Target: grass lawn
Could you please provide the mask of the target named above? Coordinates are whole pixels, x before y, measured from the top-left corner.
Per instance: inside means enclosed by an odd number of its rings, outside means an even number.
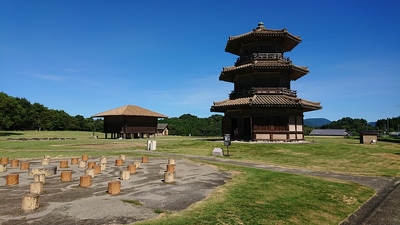
[[[145,224],[337,224],[353,212],[373,195],[374,191],[356,184],[342,182],[336,182],[309,177],[222,164],[217,164],[219,170],[227,170],[237,174],[225,185],[217,189],[204,201],[195,204],[188,209],[175,213],[162,213],[162,219],[145,222]],[[233,142],[229,149],[232,156],[228,159],[321,171],[327,171],[339,173],[384,176],[400,176],[400,143],[379,142],[374,145],[365,145],[359,144],[359,140],[336,138],[311,138],[308,143],[279,143],[269,144]],[[47,154],[53,157],[61,157],[80,156],[84,154],[95,156],[124,154],[128,156],[144,155],[140,150],[145,150],[147,146],[147,139],[132,139],[128,140],[102,139],[103,135],[98,132],[100,139],[90,139],[91,132],[72,132],[22,131],[20,132],[0,132],[0,157],[19,158],[40,158]],[[218,141],[214,138],[161,136],[151,139],[156,141],[157,152],[175,153],[191,155],[210,156],[212,149],[217,147],[224,148],[222,141]],[[23,138],[59,137],[70,138],[77,138],[75,140],[10,141],[6,138]]]

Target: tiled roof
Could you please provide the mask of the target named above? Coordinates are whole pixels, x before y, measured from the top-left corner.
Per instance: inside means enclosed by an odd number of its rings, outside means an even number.
[[[255,96],[233,99],[227,99],[219,102],[215,102],[211,109],[212,110],[220,111],[218,109],[230,108],[234,108],[238,106],[261,107],[271,107],[278,108],[282,107],[297,108],[297,107],[302,108],[306,111],[321,109],[320,103],[307,101],[299,98],[282,95],[253,95]]]
[[[103,112],[94,115],[91,117],[97,117],[116,116],[142,116],[153,117],[162,118],[166,118],[168,117],[164,115],[138,106],[132,105],[127,105],[125,106],[113,109]]]
[[[254,37],[261,38],[265,37],[267,38],[272,37],[274,38],[279,37],[285,40],[283,44],[286,49],[286,51],[291,51],[297,44],[301,42],[301,38],[299,36],[295,36],[291,34],[285,29],[278,30],[268,29],[262,24],[264,23],[259,23],[258,27],[249,32],[235,36],[230,36],[228,42],[226,46],[225,51],[235,54],[239,55],[240,53],[240,46],[242,46],[241,42],[245,39],[251,38]]]
[[[321,136],[344,136],[348,134],[345,129],[313,129],[310,135]]]
[[[297,66],[292,64],[291,62],[285,61],[255,61],[250,63],[237,66],[224,67],[220,75],[219,79],[224,81],[233,82],[235,77],[236,77],[237,71],[248,69],[260,70],[264,69],[268,70],[275,69],[291,69],[290,77],[292,80],[296,80],[301,77],[308,73],[308,67]],[[247,73],[246,71],[243,73]]]
[[[157,126],[157,129],[165,130],[163,129],[167,128],[168,124],[169,123],[161,123],[160,125],[160,122]]]

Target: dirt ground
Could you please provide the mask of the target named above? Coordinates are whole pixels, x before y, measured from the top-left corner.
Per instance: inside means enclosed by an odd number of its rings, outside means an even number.
[[[70,165],[70,159],[52,158],[50,165],[57,166],[57,174],[45,177],[44,192],[39,198],[39,208],[33,211],[25,211],[21,209],[23,195],[29,192],[29,185],[33,180],[28,171],[8,167],[6,172],[0,172],[0,225],[21,224],[97,224],[127,224],[157,217],[161,211],[177,211],[187,208],[192,204],[205,198],[212,190],[226,182],[230,175],[219,171],[212,166],[196,163],[189,160],[176,158],[176,171],[174,175],[174,183],[168,184],[163,182],[165,172],[168,159],[161,156],[149,158],[149,163],[141,163],[136,173],[131,175],[129,180],[120,180],[120,171],[125,169],[135,161],[141,161],[141,158],[126,158],[122,167],[115,166],[115,161],[119,156],[114,157],[107,157],[107,169],[94,177],[92,186],[86,188],[79,186],[81,176],[85,174],[85,168],[78,168],[78,165]],[[107,193],[109,181],[119,180],[121,184],[121,194],[111,195]],[[19,184],[12,186],[6,186],[6,175],[19,173]],[[71,169],[73,181],[69,182],[61,182],[60,172]],[[41,159],[29,160],[31,167],[41,167]],[[68,160],[69,168],[59,169],[61,160]],[[90,158],[89,161],[100,162],[100,158]]]

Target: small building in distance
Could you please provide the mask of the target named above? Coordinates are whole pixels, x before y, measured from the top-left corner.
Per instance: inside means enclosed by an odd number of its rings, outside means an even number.
[[[324,136],[328,137],[339,136],[344,137],[348,135],[348,132],[344,129],[313,129],[311,133],[310,132],[310,136]]]
[[[104,117],[104,127],[103,131],[105,134],[105,138],[108,138],[108,134],[111,134],[111,138],[121,138],[125,139],[132,138],[142,138],[146,135],[148,137],[157,133],[158,125],[158,118],[168,118],[164,115],[147,109],[142,108],[138,106],[131,105],[128,105],[113,109],[93,115],[92,117]]]
[[[379,131],[359,131],[360,137],[360,144],[375,144],[377,141],[379,133]]]
[[[164,136],[169,134],[169,130],[168,123],[160,123],[162,124],[158,124],[157,131],[157,135],[159,135]]]

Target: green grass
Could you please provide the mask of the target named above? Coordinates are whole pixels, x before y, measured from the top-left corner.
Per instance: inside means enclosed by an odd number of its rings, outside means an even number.
[[[238,174],[226,185],[216,190],[205,201],[196,204],[188,209],[177,213],[165,215],[159,219],[143,222],[139,224],[338,224],[354,211],[373,194],[372,190],[355,184],[345,183],[340,183],[302,176],[234,166],[219,165],[220,168],[232,171],[238,171]]]

